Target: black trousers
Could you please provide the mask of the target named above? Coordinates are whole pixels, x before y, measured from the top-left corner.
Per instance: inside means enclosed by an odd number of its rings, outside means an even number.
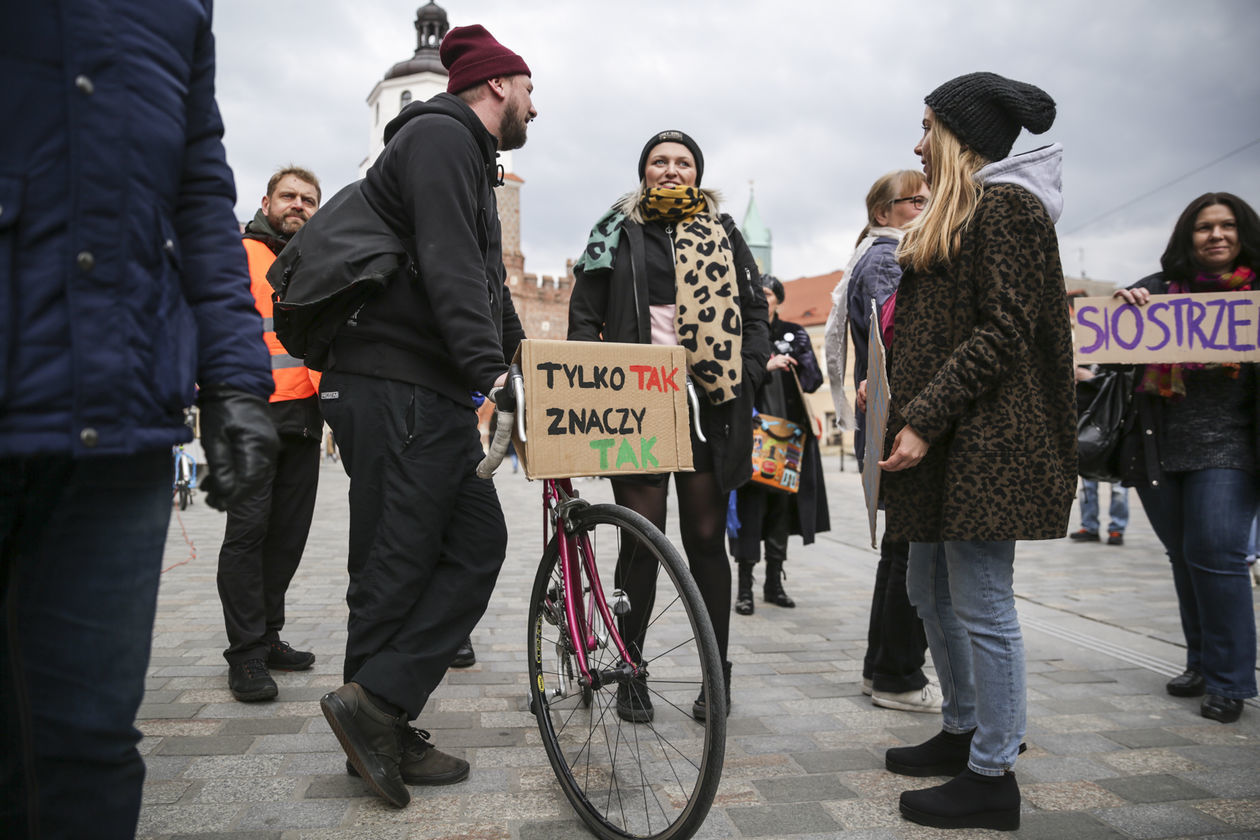
[[[224,538],[219,557],[217,580],[229,646],[223,653],[230,665],[256,658],[265,658],[269,642],[277,641],[285,622],[285,596],[300,562],[310,529],[316,499],[320,460],[320,442],[302,435],[280,435],[281,444],[274,472],[260,489],[228,512]]]
[[[923,670],[927,643],[923,624],[907,595],[906,582],[909,543],[883,537],[881,544],[868,630],[868,647],[864,659],[863,676],[872,679],[875,690],[897,693],[918,690],[928,683]]]
[[[414,720],[443,676],[460,643],[469,636],[486,609],[505,556],[508,532],[493,481],[478,478],[473,471],[483,454],[474,410],[422,386],[333,370],[321,379],[321,408],[334,434],[350,479],[350,528],[347,601],[350,610],[344,676],[405,711]]]

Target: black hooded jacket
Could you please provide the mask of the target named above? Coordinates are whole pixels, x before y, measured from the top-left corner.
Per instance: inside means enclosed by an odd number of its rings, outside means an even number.
[[[497,180],[497,141],[469,106],[455,96],[441,93],[426,102],[409,104],[385,129],[385,149],[367,173],[361,188],[365,200],[404,242],[411,264],[379,294],[369,299],[340,330],[332,346],[329,369],[420,384],[467,404],[470,390],[489,391],[495,379],[502,374],[524,335],[505,284],[500,225],[493,188]]]

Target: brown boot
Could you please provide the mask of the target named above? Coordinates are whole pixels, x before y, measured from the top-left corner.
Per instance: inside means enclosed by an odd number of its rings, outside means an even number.
[[[439,751],[429,741],[430,733],[404,724],[400,733],[402,740],[402,752],[400,764],[400,776],[407,785],[444,785],[464,781],[469,776],[469,762]],[[347,761],[346,768],[349,775],[358,777],[359,773],[351,762]]]
[[[374,704],[360,684],[350,682],[325,695],[320,701],[321,709],[351,763],[375,793],[396,807],[403,807],[410,801],[410,794],[401,778],[400,767],[402,748],[400,728],[406,725],[405,715],[391,715]]]

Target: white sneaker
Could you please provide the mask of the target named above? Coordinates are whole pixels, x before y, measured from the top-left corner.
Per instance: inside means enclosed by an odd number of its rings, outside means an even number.
[[[871,696],[873,691],[873,682],[872,678],[862,677],[862,695]]]
[[[898,693],[874,691],[871,696],[874,705],[889,709],[915,712],[940,713],[942,704],[942,697],[937,687],[930,683],[921,689]]]

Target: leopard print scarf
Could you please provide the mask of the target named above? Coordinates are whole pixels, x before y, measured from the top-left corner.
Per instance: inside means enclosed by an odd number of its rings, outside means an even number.
[[[732,249],[720,222],[709,213],[707,201],[699,190],[691,187],[649,188],[640,206],[644,221],[661,221],[674,225],[675,299],[675,325],[680,343],[686,351],[690,373],[713,405],[719,405],[738,397],[742,388],[742,328],[738,283]]]

